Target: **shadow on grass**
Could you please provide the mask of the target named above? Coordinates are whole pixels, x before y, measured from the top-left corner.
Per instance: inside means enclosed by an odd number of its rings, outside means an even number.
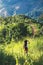
[[[11,55],[7,55],[3,53],[5,52],[0,51],[0,65],[16,65],[16,59]]]
[[[26,60],[22,57],[20,57],[19,59],[18,57],[18,62],[20,65],[24,65],[25,61]]]
[[[43,54],[39,59],[38,61],[34,61],[33,64],[34,65],[43,65]]]
[[[31,59],[28,55],[26,58],[22,57],[21,56],[18,60],[20,65],[33,65],[31,61]]]

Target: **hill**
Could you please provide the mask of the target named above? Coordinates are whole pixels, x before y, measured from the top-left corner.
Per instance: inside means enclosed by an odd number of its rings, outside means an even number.
[[[15,15],[17,16],[12,16],[4,18],[0,17],[0,65],[43,65],[43,22],[41,22],[43,19],[43,18],[41,15],[38,20],[39,21],[29,18],[31,17],[28,17],[24,15]],[[28,53],[26,54],[24,50],[24,40],[28,40],[29,41],[27,42],[31,44],[28,44]]]
[[[24,15],[15,15],[17,16],[12,16],[4,18],[0,17],[0,43],[4,43],[2,42],[6,43],[4,42],[10,42],[12,39],[18,41],[21,39],[21,41],[24,37],[28,36],[33,37],[37,37],[41,35],[43,35],[43,24],[42,26],[43,22],[42,23],[35,21],[37,20],[31,19],[31,18]]]

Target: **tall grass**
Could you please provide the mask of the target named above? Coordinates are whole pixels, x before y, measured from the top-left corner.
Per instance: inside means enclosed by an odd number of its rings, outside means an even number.
[[[25,39],[21,41],[17,42],[15,42],[11,41],[11,44],[8,44],[0,45],[0,65],[43,65],[43,37],[37,38],[30,38],[26,37]],[[26,52],[25,54],[23,47],[24,43],[24,40],[26,39],[31,43],[29,44],[28,45],[28,54],[26,56]]]

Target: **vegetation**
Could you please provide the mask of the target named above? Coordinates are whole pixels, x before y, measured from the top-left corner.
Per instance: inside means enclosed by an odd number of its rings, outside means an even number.
[[[42,23],[38,22],[35,20],[28,17],[24,15],[15,15],[17,16],[12,16],[4,18],[0,17],[0,65],[43,65],[43,21]],[[25,44],[23,44],[25,39],[26,39],[31,43],[29,44],[28,45],[28,56],[24,51],[23,45]],[[41,21],[40,18],[39,20]]]

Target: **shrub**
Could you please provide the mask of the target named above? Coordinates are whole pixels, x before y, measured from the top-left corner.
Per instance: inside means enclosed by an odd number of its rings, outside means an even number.
[[[13,38],[17,41],[21,39],[26,36],[27,33],[27,29],[25,25],[23,24],[25,23],[19,23],[17,26],[12,28],[12,32]]]
[[[4,42],[10,43],[10,42],[12,38],[11,32],[9,27],[8,29],[7,25],[5,29],[5,26],[0,32],[0,43],[6,43]]]
[[[28,25],[27,30],[28,35],[32,35],[32,28],[33,27],[29,26]]]

